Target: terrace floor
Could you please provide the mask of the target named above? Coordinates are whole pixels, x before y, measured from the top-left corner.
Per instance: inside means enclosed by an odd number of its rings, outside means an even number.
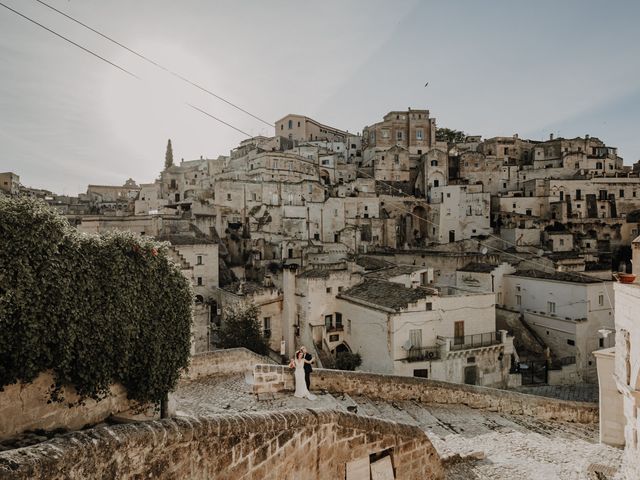
[[[204,416],[235,411],[276,411],[292,408],[318,408],[357,409],[357,414],[377,417],[418,426],[425,431],[442,457],[446,459],[447,478],[454,480],[502,479],[535,480],[563,480],[616,479],[616,472],[621,462],[622,450],[598,443],[598,425],[542,421],[527,416],[509,415],[475,409],[461,405],[423,404],[410,401],[388,403],[362,396],[336,395],[319,392],[315,401],[296,398],[289,394],[262,394],[258,397],[252,393],[250,376],[235,375],[207,378],[194,382],[182,384],[175,393],[178,415]]]

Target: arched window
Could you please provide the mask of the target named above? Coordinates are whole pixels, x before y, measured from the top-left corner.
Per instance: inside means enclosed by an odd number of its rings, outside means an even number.
[[[289,120],[288,123],[288,129],[292,129],[293,125],[293,121],[291,120]]]
[[[596,169],[602,169],[603,167],[603,166],[602,162],[597,162],[596,165]]]
[[[438,161],[436,160],[432,160],[431,162],[431,166],[438,166]]]

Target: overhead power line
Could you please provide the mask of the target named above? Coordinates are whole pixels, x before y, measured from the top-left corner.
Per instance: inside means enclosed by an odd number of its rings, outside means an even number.
[[[4,7],[14,13],[53,34],[85,52],[131,76],[138,80],[142,80],[138,76],[126,69],[85,47],[75,42],[51,29],[27,16],[0,2],[0,6]],[[209,113],[202,109],[186,102],[183,102],[188,106],[225,125],[251,138],[250,134]]]
[[[178,73],[164,66],[156,61],[116,40],[81,21],[69,15],[41,0],[36,0],[37,2],[89,30],[93,32],[112,43],[122,48],[143,60],[198,89],[259,121],[273,128],[274,124],[252,113],[232,102]]]
[[[4,7],[12,12],[42,28],[73,45],[116,68],[129,75],[135,78],[139,79],[140,78],[128,70],[124,68],[81,45],[49,28],[33,19],[17,11],[12,8],[1,2],[0,1],[0,6]]]

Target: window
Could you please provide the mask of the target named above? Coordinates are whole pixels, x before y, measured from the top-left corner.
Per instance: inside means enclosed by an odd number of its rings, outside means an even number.
[[[252,192],[251,197],[252,195],[252,200],[255,201],[257,200],[257,194],[254,192]]]
[[[198,265],[202,265],[203,263],[203,256],[201,255],[197,255],[197,260],[196,264]]]
[[[559,245],[562,246],[564,246],[564,239],[560,239],[559,241]]]
[[[556,310],[556,306],[555,302],[553,302],[549,301],[548,303],[547,301],[547,307],[548,313],[554,314]]]
[[[197,285],[199,286],[203,286],[203,281],[202,277],[197,277]]]
[[[599,347],[602,348],[604,347],[604,338],[599,338]]]
[[[416,132],[416,139],[419,140],[423,140],[424,137],[424,133],[422,129],[417,129]]]
[[[326,293],[331,294],[332,292],[332,287],[326,287]]]
[[[338,286],[338,292],[342,292],[344,288],[343,286]]]
[[[619,191],[619,196],[620,198],[624,198],[624,191],[625,190],[621,189]]]
[[[299,127],[301,126],[301,125],[299,121],[297,123],[298,128]]]
[[[421,155],[422,154],[422,150],[420,149],[418,149],[417,152],[418,155]]]
[[[571,339],[567,339],[567,344],[573,346],[575,346],[575,341]]]
[[[438,161],[436,160],[432,160],[430,163],[431,166],[438,166]]]
[[[600,294],[598,298],[598,302],[599,306],[603,306],[604,304],[604,295],[602,294]]]
[[[422,330],[420,329],[414,329],[409,331],[409,337],[410,343],[412,348],[421,348],[422,346]]]
[[[396,140],[398,141],[402,141],[403,139],[403,132],[402,130],[398,130],[396,133]]]
[[[265,338],[270,338],[271,336],[271,317],[264,317],[263,320],[263,334]]]
[[[395,154],[397,155],[394,155],[394,160],[395,164],[399,164],[399,155]]]
[[[227,199],[229,202],[232,198],[231,194],[227,194]]]
[[[419,378],[428,378],[428,369],[414,369],[413,372],[413,376]]]
[[[350,334],[351,332],[352,323],[351,319],[347,319],[347,333]]]
[[[575,195],[575,199],[577,200],[581,200],[581,190],[579,189],[577,189]]]
[[[333,320],[333,316],[331,315],[325,315],[325,327],[328,328],[332,328]]]
[[[293,128],[293,124],[292,120],[289,120],[288,123],[288,129],[292,129]]]
[[[385,129],[383,129],[382,132],[382,138],[385,139],[389,138],[389,130]],[[356,146],[352,147],[355,148],[355,147]]]
[[[427,302],[426,305],[426,311],[432,311],[432,302]]]
[[[339,329],[340,327],[341,329],[343,325],[342,320],[342,314],[338,312],[336,312],[335,315],[335,327]]]
[[[519,295],[516,295],[516,305],[520,306],[521,304],[521,295],[517,294]]]

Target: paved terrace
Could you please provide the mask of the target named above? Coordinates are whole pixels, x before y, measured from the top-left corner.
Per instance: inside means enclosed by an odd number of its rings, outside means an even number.
[[[252,393],[253,376],[249,373],[201,378],[182,384],[176,392],[178,414],[186,416],[208,416],[222,413],[256,411],[280,411],[293,408],[333,408],[341,410],[356,410],[359,415],[372,416],[417,426],[425,431],[440,454],[446,460],[447,478],[455,480],[469,480],[482,479],[555,480],[616,479],[616,472],[621,462],[622,450],[598,443],[598,425],[539,420],[530,416],[506,414],[471,408],[465,405],[425,404],[414,401],[385,402],[367,397],[318,392],[316,401],[295,398],[289,393],[268,393],[256,395]]]

